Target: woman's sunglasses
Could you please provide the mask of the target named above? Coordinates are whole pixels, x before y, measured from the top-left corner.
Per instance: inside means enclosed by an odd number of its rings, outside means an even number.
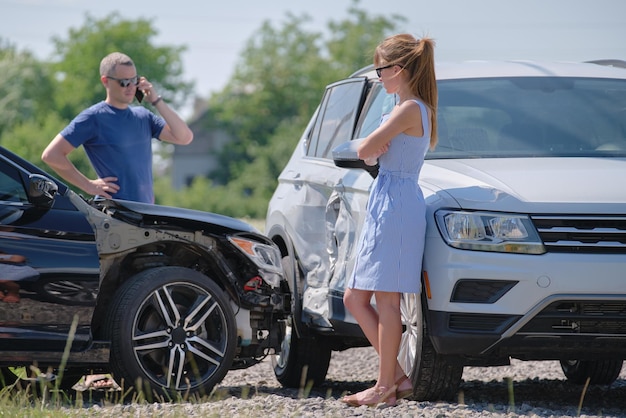
[[[398,64],[392,64],[388,65],[376,68],[375,69],[377,76],[380,78],[382,74],[382,70],[389,68],[390,68],[397,65],[401,67],[401,68],[405,68],[402,65]]]

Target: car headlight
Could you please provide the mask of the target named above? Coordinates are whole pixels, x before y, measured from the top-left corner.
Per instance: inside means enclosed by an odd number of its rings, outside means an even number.
[[[259,267],[262,278],[270,285],[274,287],[278,287],[283,276],[283,272],[281,262],[281,254],[277,247],[266,244],[239,236],[228,236],[229,241],[255,263]]]
[[[455,248],[470,250],[530,254],[542,254],[546,252],[545,248],[531,220],[527,215],[501,213],[440,210],[435,213],[437,226],[447,244]]]

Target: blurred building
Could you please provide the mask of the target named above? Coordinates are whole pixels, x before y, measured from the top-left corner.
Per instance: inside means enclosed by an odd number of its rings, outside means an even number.
[[[194,134],[194,139],[191,144],[184,146],[176,146],[172,155],[171,165],[172,185],[175,189],[179,189],[189,186],[197,176],[207,177],[219,167],[219,154],[225,145],[232,140],[225,130],[217,126],[209,110],[203,109],[197,110],[188,125]]]

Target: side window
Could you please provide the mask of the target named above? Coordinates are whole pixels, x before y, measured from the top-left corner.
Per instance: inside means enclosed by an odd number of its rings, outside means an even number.
[[[342,83],[328,88],[324,97],[312,137],[312,141],[307,154],[320,158],[331,158],[331,153],[333,148],[342,143],[352,139],[352,135],[361,102],[361,98],[364,90],[365,79],[358,79],[353,82]]]
[[[317,113],[312,131],[309,132],[308,139],[308,146],[306,152],[307,156],[312,157],[316,155],[316,151],[319,138],[320,128],[322,124],[323,120],[324,111],[326,107],[326,104],[330,95],[330,90],[327,90],[324,95],[321,103],[316,113]]]
[[[314,150],[316,145],[312,145],[313,131],[315,124],[318,119],[317,116],[320,110],[320,105],[318,107],[312,116],[306,127],[300,140],[303,140],[304,153],[307,155],[313,155],[313,152],[309,153],[310,150]]]
[[[27,195],[18,172],[15,168],[0,160],[0,201],[23,202],[28,202]]]
[[[368,106],[366,113],[363,117],[357,137],[360,138],[364,138],[374,131],[380,124],[383,116],[390,113],[397,102],[396,94],[388,94],[379,82],[372,88],[374,89],[372,95],[373,99]]]

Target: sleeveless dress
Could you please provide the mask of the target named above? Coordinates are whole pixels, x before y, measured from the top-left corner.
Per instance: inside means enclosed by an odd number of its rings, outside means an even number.
[[[426,106],[418,100],[414,100],[420,107],[424,132],[423,137],[415,137],[401,133],[392,139],[387,152],[379,157],[379,174],[372,184],[367,207],[367,211],[360,237],[354,271],[348,287],[363,290],[409,293],[419,293],[421,288],[421,270],[424,247],[426,222],[424,197],[418,183],[418,179],[430,141],[430,127]],[[383,118],[383,124],[387,118]]]

